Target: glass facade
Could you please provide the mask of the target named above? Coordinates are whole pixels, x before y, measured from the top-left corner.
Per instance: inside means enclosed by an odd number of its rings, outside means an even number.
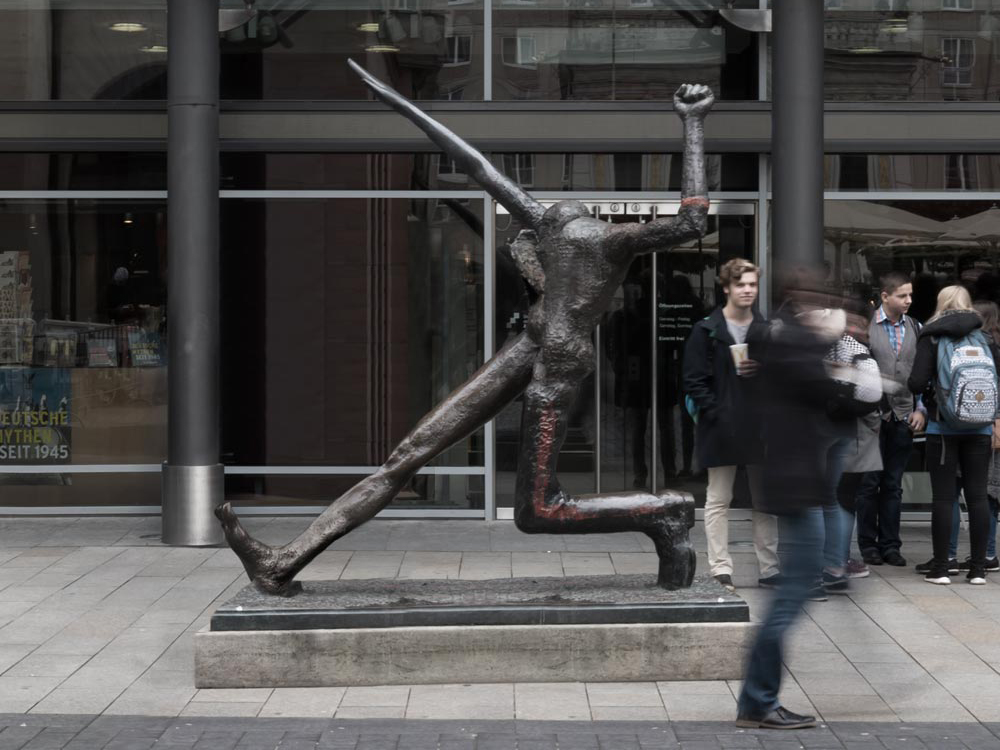
[[[469,376],[484,360],[482,200],[372,199],[286,200],[224,199],[222,206],[222,300],[242,300],[242,304],[223,304],[223,380],[231,385],[223,391],[223,458],[234,466],[376,466],[384,462],[395,445],[427,411]],[[431,466],[483,466],[484,456],[482,429],[436,458]]]
[[[41,480],[63,481],[58,472],[63,466],[158,464],[165,456],[167,413],[165,201],[68,199],[39,201],[5,200],[0,205],[0,475],[6,476],[5,504],[22,505]],[[118,494],[110,504],[149,504],[140,497]],[[80,493],[66,493],[56,505],[77,503]],[[16,467],[38,467],[39,475],[18,474]],[[58,471],[54,477],[42,474],[46,466]],[[107,495],[94,504],[109,504]]]
[[[826,98],[832,101],[996,101],[1000,92],[1000,26],[997,21],[997,5],[991,0],[826,0],[825,47],[825,76]]]
[[[380,464],[419,419],[523,327],[528,297],[508,247],[519,228],[448,156],[378,132],[286,131],[287,118],[361,117],[381,110],[345,64],[353,59],[457,129],[483,115],[515,113],[530,135],[486,131],[486,156],[499,170],[547,203],[573,196],[606,221],[648,221],[677,209],[682,160],[676,144],[643,134],[573,141],[574,118],[597,116],[671,117],[667,103],[681,81],[707,83],[720,100],[709,126],[708,179],[714,207],[703,241],[636,260],[595,333],[595,371],[583,385],[560,462],[560,476],[573,492],[679,487],[703,497],[704,475],[692,454],[694,427],[682,406],[680,375],[684,341],[694,320],[720,302],[714,273],[728,257],[751,257],[764,267],[763,295],[770,283],[768,154],[758,127],[768,112],[768,36],[742,30],[724,10],[759,8],[759,0],[397,0],[386,3],[256,3],[249,18],[242,2],[225,0],[219,42],[223,120],[238,114],[241,126],[224,128],[220,166],[222,306],[222,450],[227,496],[246,507],[322,507]],[[95,130],[47,127],[95,112],[101,118],[166,117],[166,1],[39,4],[13,0],[0,9],[0,103],[37,126],[0,153],[0,478],[2,507],[156,507],[161,463],[166,458],[167,358],[166,155],[157,139],[93,141]],[[986,0],[828,0],[826,4],[826,94],[838,144],[825,156],[826,230],[823,251],[829,287],[874,300],[878,275],[900,269],[915,279],[914,316],[926,318],[938,287],[958,280],[977,297],[1000,300],[1000,159],[988,143],[932,145],[902,128],[890,147],[842,147],[844,135],[903,109],[912,119],[1000,109],[1000,4]],[[493,421],[436,457],[390,506],[394,513],[491,517],[511,507],[521,412],[516,400]],[[907,502],[920,508],[926,489],[919,451],[907,476]],[[566,100],[566,132],[551,126]]]

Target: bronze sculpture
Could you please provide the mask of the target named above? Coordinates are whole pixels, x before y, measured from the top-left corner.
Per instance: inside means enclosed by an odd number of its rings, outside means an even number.
[[[694,521],[694,499],[688,494],[669,491],[656,495],[642,491],[574,497],[560,487],[555,466],[566,433],[568,413],[581,382],[594,366],[592,332],[637,255],[657,251],[703,235],[709,206],[704,161],[704,120],[715,99],[708,87],[682,85],[674,95],[674,107],[684,124],[682,199],[678,215],[642,224],[611,224],[592,217],[583,203],[565,199],[545,209],[471,146],[352,61],[349,63],[377,97],[413,122],[491,196],[525,226],[511,247],[515,262],[537,295],[524,330],[418,423],[376,472],[358,483],[330,505],[299,537],[283,547],[270,547],[248,536],[228,502],[215,509],[230,543],[259,591],[288,596],[302,588],[293,578],[311,560],[336,540],[383,509],[418,471],[435,456],[488,421],[521,392],[525,392],[515,496],[515,526],[527,533],[607,533],[631,531],[646,533],[653,541],[659,557],[658,585],[669,589],[690,586],[696,562],[687,534]]]

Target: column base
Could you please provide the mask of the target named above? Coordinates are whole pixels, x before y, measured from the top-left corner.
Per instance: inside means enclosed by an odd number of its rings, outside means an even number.
[[[222,464],[191,466],[170,465],[165,462],[162,467],[161,538],[164,544],[176,546],[212,546],[224,543],[222,528],[213,513],[215,507],[224,502],[224,468]]]

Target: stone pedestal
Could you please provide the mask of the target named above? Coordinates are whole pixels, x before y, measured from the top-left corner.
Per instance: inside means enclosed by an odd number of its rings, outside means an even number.
[[[752,634],[747,604],[710,579],[697,580],[692,588],[671,593],[655,587],[652,576],[596,576],[583,577],[470,581],[422,581],[370,580],[305,583],[305,592],[288,600],[262,595],[249,587],[215,612],[210,628],[195,635],[195,678],[197,687],[302,687],[352,685],[511,682],[739,679]]]

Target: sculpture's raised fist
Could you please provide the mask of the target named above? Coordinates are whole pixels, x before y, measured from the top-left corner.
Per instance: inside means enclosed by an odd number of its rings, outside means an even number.
[[[675,93],[673,99],[675,110],[681,118],[695,117],[704,118],[713,105],[715,100],[712,90],[707,86],[702,85],[682,84]]]

